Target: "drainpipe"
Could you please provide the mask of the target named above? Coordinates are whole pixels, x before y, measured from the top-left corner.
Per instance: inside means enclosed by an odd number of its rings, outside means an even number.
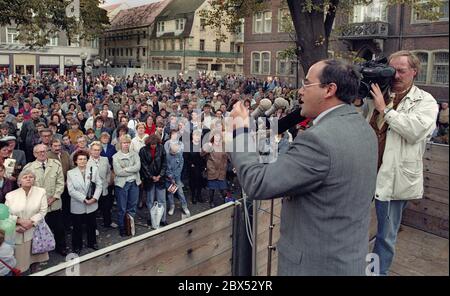
[[[403,40],[403,36],[404,18],[404,4],[401,4],[400,7],[400,20],[399,33],[399,37],[398,50],[402,50]]]

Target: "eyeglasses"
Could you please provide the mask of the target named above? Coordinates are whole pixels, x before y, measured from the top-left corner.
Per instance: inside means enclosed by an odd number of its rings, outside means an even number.
[[[300,84],[300,88],[305,88],[316,85],[322,85],[326,83],[317,82],[319,83],[305,83],[304,79],[301,79]]]

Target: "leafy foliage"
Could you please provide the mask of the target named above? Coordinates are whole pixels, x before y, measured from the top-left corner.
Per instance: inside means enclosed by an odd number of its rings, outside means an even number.
[[[27,46],[31,48],[45,46],[54,35],[60,31],[65,31],[70,41],[77,35],[81,39],[91,40],[97,37],[102,33],[105,26],[110,24],[105,10],[101,9],[98,5],[104,2],[99,0],[80,0],[80,18],[70,17],[66,16],[66,7],[73,1],[69,0],[0,0],[0,25],[5,26],[17,26],[19,33],[18,39]]]

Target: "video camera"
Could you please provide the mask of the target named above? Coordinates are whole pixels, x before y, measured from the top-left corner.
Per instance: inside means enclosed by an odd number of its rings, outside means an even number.
[[[358,97],[362,99],[367,98],[372,99],[372,96],[370,95],[371,85],[375,83],[378,84],[383,94],[388,88],[392,79],[394,78],[396,71],[393,67],[388,66],[388,62],[386,57],[382,57],[375,60],[367,61],[359,64],[360,72],[362,76],[358,92]]]

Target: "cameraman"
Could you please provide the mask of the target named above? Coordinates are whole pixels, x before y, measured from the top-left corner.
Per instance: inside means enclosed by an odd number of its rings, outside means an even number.
[[[313,126],[294,139],[287,152],[280,155],[275,162],[268,164],[259,164],[254,142],[249,139],[248,126],[249,117],[247,109],[239,102],[235,104],[231,113],[235,126],[235,143],[238,149],[249,147],[250,152],[231,152],[231,158],[244,191],[253,199],[268,199],[290,196],[283,200],[280,231],[281,235],[277,247],[279,253],[278,262],[278,275],[364,275],[366,257],[368,248],[369,210],[375,188],[377,155],[375,134],[361,115],[350,104],[357,95],[359,83],[358,76],[350,66],[334,60],[325,60],[312,65],[299,92],[302,100],[301,116],[314,119]]]
[[[395,68],[396,72],[389,89],[384,96],[378,84],[373,84],[371,93],[373,100],[367,100],[368,113],[367,119],[377,135],[379,156],[378,161],[378,172],[376,188],[375,202],[378,224],[378,230],[373,251],[380,257],[380,275],[387,275],[393,259],[396,240],[402,217],[402,212],[409,200],[422,198],[423,192],[423,166],[422,159],[426,144],[435,128],[438,111],[438,105],[433,96],[415,86],[414,81],[420,68],[420,62],[416,56],[408,51],[399,51],[389,56],[389,66]]]

